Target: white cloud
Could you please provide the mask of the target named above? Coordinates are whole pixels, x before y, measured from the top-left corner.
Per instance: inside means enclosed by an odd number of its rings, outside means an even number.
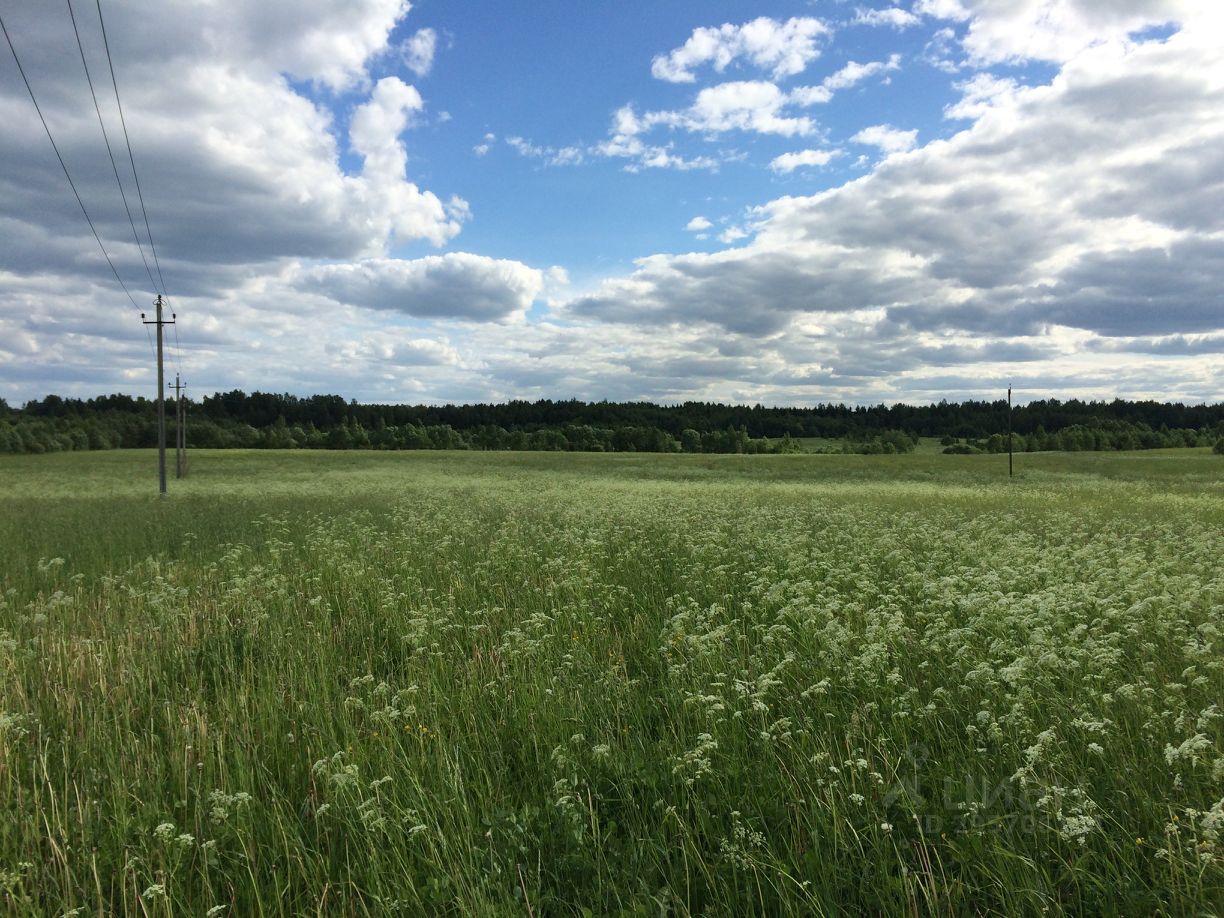
[[[946,107],[944,111],[945,117],[953,119],[968,119],[973,120],[981,117],[990,109],[1001,105],[1017,97],[1018,84],[1010,78],[1000,79],[986,73],[977,73],[969,80],[955,85],[962,94],[962,99]]]
[[[699,157],[687,158],[673,153],[670,145],[650,145],[637,136],[669,118],[678,117],[675,113],[651,113],[639,117],[630,105],[619,109],[614,115],[609,138],[592,149],[592,153],[611,158],[622,158],[630,161],[625,168],[629,171],[638,171],[643,168],[687,170],[702,169],[715,170],[718,166],[718,161],[710,157]]]
[[[682,110],[649,112],[639,115],[628,105],[615,112],[611,130],[612,138],[603,148],[606,155],[639,155],[643,144],[637,137],[659,126],[712,135],[735,130],[784,136],[806,136],[815,132],[815,122],[806,116],[795,117],[785,114],[784,110],[794,101],[773,83],[762,81],[736,81],[702,89],[689,107]]]
[[[894,54],[886,61],[877,61],[864,64],[852,61],[824,79],[819,85],[795,87],[787,96],[787,103],[804,107],[828,103],[834,96],[836,92],[849,88],[877,74],[900,69],[900,54]]]
[[[1223,330],[1217,293],[1224,280],[1224,174],[1218,153],[1224,144],[1224,52],[1206,13],[1170,39],[1137,45],[1103,44],[1081,51],[1048,86],[1027,88],[985,76],[964,83],[961,116],[973,123],[953,137],[884,161],[864,178],[811,196],[779,198],[757,211],[750,244],[717,252],[648,256],[628,275],[609,278],[566,305],[569,315],[590,320],[742,341],[758,363],[744,373],[761,389],[781,393],[810,385],[822,393],[936,398],[949,393],[971,393],[1016,375],[1017,363],[1025,363],[1029,388],[1098,394],[1220,397],[1224,379],[1213,365]],[[858,139],[887,148],[911,147],[911,134],[878,125]],[[1159,371],[1143,370],[1146,353],[1162,354]],[[771,353],[792,371],[766,369]],[[725,381],[733,369],[715,371]]]
[[[1220,12],[1205,6],[1168,42],[1119,40],[1127,16],[1160,18],[1178,3],[1066,1],[1075,20],[1033,19],[1042,4],[965,1],[958,33],[982,36],[992,56],[1019,44],[998,30],[1037,24],[1033,54],[1071,54],[1048,85],[1029,88],[984,72],[957,78],[961,97],[944,112],[959,133],[873,165],[855,181],[808,196],[786,196],[708,232],[729,240],[715,252],[649,256],[620,276],[566,283],[562,272],[464,252],[398,260],[386,254],[405,241],[447,242],[465,222],[466,204],[418,185],[413,125],[425,123],[432,100],[401,81],[381,82],[376,67],[400,60],[387,40],[406,4],[310,0],[182,5],[152,36],[153,0],[126,0],[107,15],[144,188],[192,377],[228,387],[323,391],[382,401],[557,397],[859,402],[973,396],[1000,380],[1027,378],[1028,390],[1096,397],[1128,396],[1222,398],[1220,291],[1224,283],[1224,53]],[[107,270],[63,186],[20,84],[0,83],[0,393],[12,402],[53,391],[87,396],[118,388],[150,394],[155,386],[148,346],[133,311],[117,309]],[[599,147],[546,148],[541,158],[616,155],[631,169],[715,168],[731,155],[693,156],[680,131],[708,137],[789,119],[834,90],[820,83],[804,101],[787,82],[749,113],[729,96],[663,113],[622,110]],[[97,160],[96,116],[69,67],[75,48],[42,7],[17,4],[5,17],[70,163]],[[100,230],[126,279],[143,272],[122,212],[98,217]],[[799,149],[775,158],[772,168],[816,166],[829,150]],[[949,27],[942,64],[954,70],[969,53]],[[115,189],[85,169],[79,176],[87,202]],[[688,68],[697,77],[717,72],[714,59]],[[175,68],[163,66],[161,46],[176,48]],[[676,144],[654,142],[665,130],[677,131]],[[723,67],[759,66],[743,55]]]
[[[801,167],[817,167],[826,165],[836,157],[842,154],[841,150],[832,149],[828,150],[807,149],[801,151],[789,152],[774,158],[770,164],[770,168],[777,174],[787,174]]]
[[[425,238],[439,246],[458,233],[468,213],[466,202],[456,198],[445,204],[432,192],[422,192],[416,185],[404,180],[408,152],[398,137],[409,125],[412,115],[424,107],[419,91],[394,77],[385,77],[377,83],[369,100],[357,108],[352,118],[349,131],[350,145],[364,159],[363,178],[366,182],[359,190],[368,223],[378,228],[380,237],[385,240]]]
[[[942,19],[961,21],[969,18],[971,14],[964,6],[963,0],[915,0],[913,11],[917,14]]]
[[[162,269],[185,341],[202,376],[236,384],[248,377],[249,343],[225,330],[241,326],[271,355],[285,329],[328,340],[336,335],[334,324],[313,324],[314,296],[281,283],[286,266],[379,257],[398,244],[418,240],[441,245],[455,236],[468,217],[468,204],[458,197],[443,198],[410,180],[406,134],[426,109],[419,91],[393,77],[375,81],[369,68],[390,59],[389,37],[409,7],[401,0],[218,2],[177,6],[171,15],[154,0],[126,0],[107,9],[107,27]],[[78,212],[63,206],[63,176],[47,166],[48,147],[22,87],[5,80],[0,87],[0,121],[13,128],[0,132],[0,230],[0,332],[6,353],[32,335],[47,362],[0,371],[0,385],[20,374],[95,390],[147,379],[145,338],[132,339],[132,312],[118,309],[108,270]],[[5,21],[108,250],[140,305],[152,300],[152,288],[119,205],[111,175],[76,166],[96,161],[100,140],[91,101],[79,93],[81,74],[62,64],[76,54],[70,27],[39,7],[5,12]],[[56,292],[64,321],[34,329],[6,327],[23,308],[26,288]],[[300,355],[291,348],[265,372],[294,380]],[[100,54],[96,22],[82,24],[88,55]],[[339,91],[355,103],[350,115],[334,115],[329,100]],[[356,168],[341,157],[351,150]]]
[[[831,90],[836,91],[849,88],[879,73],[898,70],[900,66],[900,54],[892,54],[886,62],[877,61],[864,64],[852,61],[824,80],[822,85]]]
[[[518,262],[459,252],[410,260],[375,259],[352,263],[299,268],[291,274],[290,282],[296,289],[322,294],[338,302],[369,309],[388,310],[417,317],[454,318],[482,321],[506,319],[526,312],[544,285],[543,273]]]
[[[871,26],[888,26],[899,30],[915,26],[921,22],[921,18],[917,15],[899,7],[890,7],[879,9],[857,9],[853,23]]]
[[[388,329],[375,334],[367,334],[357,339],[346,339],[331,345],[331,352],[347,362],[359,362],[376,370],[381,369],[380,364],[396,367],[460,366],[463,362],[459,352],[446,341],[412,336],[397,329]]]
[[[707,230],[713,226],[712,222],[703,216],[697,216],[688,222],[685,229],[692,232],[699,232]]]
[[[364,157],[367,171],[380,177],[401,178],[407,155],[398,137],[408,126],[412,114],[423,109],[424,103],[418,91],[395,77],[386,77],[378,82],[368,101],[358,107],[351,118],[349,130],[350,146]]]
[[[972,61],[980,65],[1008,61],[1040,60],[1058,63],[1069,61],[1082,51],[1099,43],[1118,40],[1149,27],[1181,21],[1210,12],[1215,0],[1060,0],[918,0],[914,12],[942,19],[969,22],[963,44]]]
[[[431,28],[422,28],[415,33],[403,43],[402,51],[405,64],[413,73],[422,78],[428,75],[432,68],[437,44],[437,33]]]
[[[147,40],[150,33],[146,27],[149,17],[157,15],[158,28],[179,34],[163,34],[158,45],[183,51],[185,47],[194,47],[202,59],[221,57],[249,67],[268,67],[270,72],[285,72],[301,79],[317,81],[335,90],[352,89],[367,79],[366,63],[385,48],[391,31],[411,8],[407,0],[355,0],[341,5],[325,0],[262,0],[258,3],[220,3],[196,4],[174,10],[174,22],[166,22],[164,5],[146,0],[110,10],[106,16],[116,24],[107,33],[123,47],[131,40]],[[162,80],[167,68],[157,67]],[[158,64],[157,55],[150,55],[152,63]]]
[[[548,166],[572,166],[582,164],[586,159],[586,153],[583,148],[576,146],[568,146],[559,148],[537,145],[521,137],[515,136],[506,137],[506,143],[524,157],[543,160]]]
[[[810,62],[819,56],[818,40],[829,33],[829,28],[815,18],[797,17],[781,22],[764,16],[742,25],[724,24],[718,27],[697,28],[684,45],[664,55],[656,56],[652,63],[652,74],[658,79],[673,82],[695,82],[693,70],[709,63],[717,73],[722,73],[735,61],[743,59],[760,69],[769,71],[776,80],[802,72]]]
[[[701,90],[691,107],[684,112],[664,117],[656,115],[662,123],[672,123],[690,131],[718,133],[734,130],[789,136],[812,134],[815,124],[807,117],[787,117],[780,112],[788,103],[788,97],[772,83],[757,81],[741,81],[721,84]]]
[[[872,126],[862,129],[850,138],[851,142],[878,147],[883,152],[887,154],[910,151],[916,145],[918,130],[904,130],[893,128],[888,124]]]

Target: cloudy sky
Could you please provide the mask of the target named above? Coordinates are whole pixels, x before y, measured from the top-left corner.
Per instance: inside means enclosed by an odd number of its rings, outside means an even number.
[[[69,186],[6,43],[0,50],[0,395],[13,404],[47,394],[155,393],[151,345],[139,316],[162,286],[179,318],[170,357],[197,395],[234,388],[337,394],[366,401],[429,402],[554,398],[866,403],[997,397],[1010,382],[1023,397],[1151,397],[1195,401],[1224,399],[1224,5],[1215,0],[684,0],[603,3],[406,0],[103,0],[105,27],[141,187],[135,190],[95,4],[0,0],[0,15],[71,176],[133,303],[116,282]],[[158,256],[154,265],[138,197],[143,197]]]

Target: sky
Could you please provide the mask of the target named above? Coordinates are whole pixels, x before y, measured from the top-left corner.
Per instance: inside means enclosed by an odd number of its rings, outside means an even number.
[[[416,0],[119,0],[30,3],[0,0],[5,29],[101,243],[92,235],[7,45],[0,48],[0,396],[13,405],[46,395],[157,394],[151,338],[140,317],[160,291],[178,318],[167,332],[168,373],[181,372],[193,397],[230,389],[337,394],[367,402],[437,403],[549,398],[799,404],[997,399],[1010,384],[1019,398],[1151,398],[1192,402],[1224,400],[1224,9],[1219,0],[564,0]],[[105,48],[108,44],[123,111],[120,121]]]

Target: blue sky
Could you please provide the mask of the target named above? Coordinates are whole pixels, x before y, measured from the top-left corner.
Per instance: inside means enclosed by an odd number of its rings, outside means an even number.
[[[866,174],[881,151],[849,140],[862,128],[883,123],[918,132],[920,141],[949,136],[959,125],[944,120],[943,109],[960,95],[952,88],[958,77],[939,69],[928,50],[936,30],[964,26],[933,21],[905,29],[854,22],[863,7],[828,2],[821,12],[811,3],[592,4],[585,16],[574,17],[572,3],[537,3],[517,8],[495,3],[470,3],[458,17],[451,4],[420,3],[396,30],[393,43],[425,27],[440,36],[433,72],[418,83],[428,98],[429,111],[415,139],[414,173],[431,187],[481,201],[480,214],[455,242],[497,257],[566,265],[572,278],[596,277],[609,270],[625,270],[645,252],[718,249],[718,234],[742,222],[747,209],[781,195],[810,194]],[[818,105],[816,134],[804,137],[731,130],[717,133],[661,129],[651,139],[687,159],[711,158],[717,166],[689,170],[645,168],[627,172],[625,159],[602,156],[591,150],[607,140],[614,113],[627,104],[639,112],[684,109],[700,89],[731,82],[770,80],[770,70],[739,59],[718,73],[710,66],[695,68],[694,83],[670,83],[651,77],[651,60],[685,44],[696,27],[746,23],[764,17],[779,21],[818,18],[836,32],[815,39],[816,54],[802,71],[775,80],[782,89],[817,84],[851,64],[886,63],[897,54],[906,65],[871,76]],[[768,166],[780,154],[813,148],[843,151],[827,165],[778,174]],[[517,137],[542,150],[580,149],[583,163],[553,166],[550,155],[525,156],[507,142]],[[1048,78],[1050,67],[1031,63],[999,68],[1026,81]],[[704,241],[684,227],[699,215],[715,224]],[[413,74],[391,55],[385,72],[413,82]],[[407,245],[396,254],[425,254],[426,245]],[[490,150],[480,157],[472,151],[486,143]]]
[[[557,398],[869,403],[993,397],[1010,382],[1023,397],[1152,397],[1198,401],[1224,398],[1224,167],[1224,12],[1211,0],[821,0],[811,2],[509,3],[384,0],[218,0],[214,3],[110,0],[102,5],[146,202],[180,337],[173,356],[198,394],[235,387],[415,402]],[[138,305],[119,290],[64,180],[11,57],[0,60],[0,236],[0,396],[14,403],[49,393],[149,392],[154,376],[139,313],[156,293],[119,198],[65,8],[3,2],[0,13],[108,252]],[[106,63],[96,11],[76,2],[85,55],[100,89]],[[112,95],[99,92],[111,140],[121,137]]]

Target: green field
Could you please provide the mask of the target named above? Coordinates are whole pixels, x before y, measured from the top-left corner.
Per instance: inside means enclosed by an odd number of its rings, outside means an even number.
[[[0,456],[0,902],[6,915],[452,915],[1219,914],[1224,903],[1224,460],[1203,450],[1018,455],[1016,480],[1006,479],[1006,456],[723,456],[473,453],[195,452],[191,477],[159,501],[151,452]]]

